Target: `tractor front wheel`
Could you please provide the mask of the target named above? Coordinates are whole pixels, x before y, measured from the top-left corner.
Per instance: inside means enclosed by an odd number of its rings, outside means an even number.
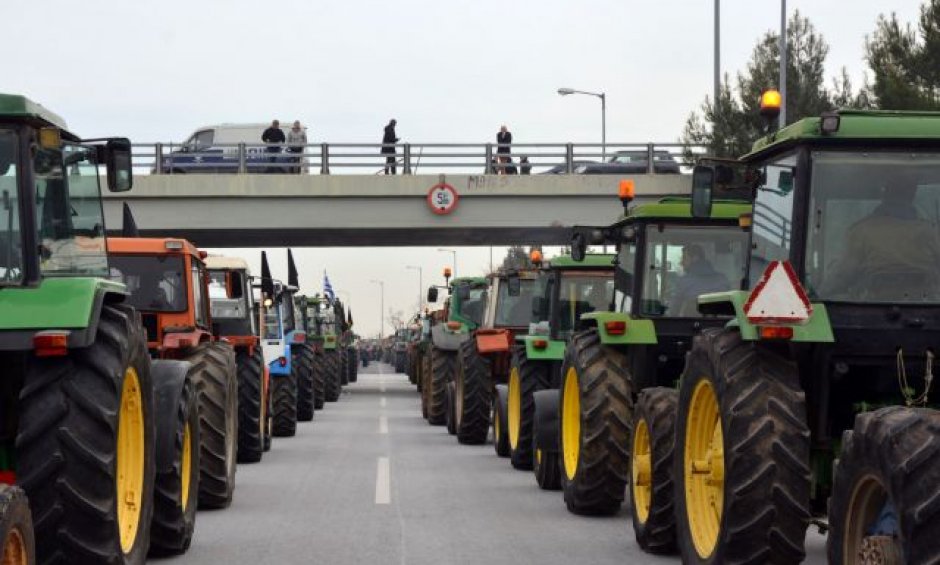
[[[456,362],[456,352],[436,348],[431,349],[431,373],[426,381],[428,388],[428,422],[432,425],[442,425],[446,423],[447,396],[446,386],[453,378]]]
[[[184,382],[177,406],[171,408],[175,411],[174,427],[171,432],[173,460],[171,464],[158,471],[155,482],[153,519],[151,523],[151,554],[161,556],[185,553],[190,546],[195,526],[199,490],[200,434],[199,414],[194,381],[188,375]]]
[[[264,410],[263,385],[262,381],[264,377],[263,356],[260,347],[256,347],[252,355],[246,349],[240,348],[236,353],[236,361],[238,377],[238,410],[239,414],[237,459],[238,463],[251,463],[260,461],[263,453],[263,418]]]
[[[325,402],[337,402],[341,393],[341,382],[339,372],[339,362],[337,350],[326,350],[323,357],[325,380]]]
[[[326,373],[324,357],[322,353],[315,356],[313,366],[313,388],[314,410],[321,410],[325,407],[326,385],[327,377]]]
[[[675,436],[675,424],[678,395],[677,390],[661,387],[644,389],[638,397],[634,412],[631,441],[630,474],[631,508],[632,520],[636,539],[641,548],[650,553],[670,553],[675,551],[676,535],[676,522],[674,512],[673,460]]]
[[[510,447],[507,418],[508,390],[507,385],[500,384],[496,386],[496,393],[493,398],[491,411],[493,420],[494,446],[497,456],[502,457],[508,457],[510,454]]]
[[[0,563],[7,565],[35,565],[35,542],[29,506],[25,493],[18,487],[0,484]]]
[[[602,344],[595,329],[575,334],[567,349],[563,366],[560,405],[559,445],[563,465],[562,484],[566,506],[573,514],[608,515],[617,512],[623,500],[627,482],[628,460],[627,448],[633,408],[631,379],[626,370],[626,359],[621,353]]]
[[[766,345],[742,341],[736,330],[710,329],[695,337],[680,384],[673,474],[677,525],[677,540],[684,564],[751,562],[774,564],[794,564],[803,561],[805,534],[810,514],[810,435],[807,427],[805,400],[795,363]]]
[[[512,364],[509,377],[507,407],[508,433],[511,463],[514,468],[522,470],[531,470],[533,466],[533,435],[534,405],[533,394],[537,391],[547,389],[551,386],[549,367],[547,363],[528,360],[525,347],[516,347],[513,353]]]
[[[313,421],[315,411],[314,386],[314,352],[312,347],[306,343],[292,347],[292,367],[296,367],[297,375],[297,421],[302,422]]]
[[[937,491],[940,476],[940,412],[930,409],[891,407],[857,415],[853,430],[844,432],[840,459],[835,464],[833,493],[830,500],[828,550],[829,563],[840,565],[859,563],[933,563],[940,555],[940,508]]]

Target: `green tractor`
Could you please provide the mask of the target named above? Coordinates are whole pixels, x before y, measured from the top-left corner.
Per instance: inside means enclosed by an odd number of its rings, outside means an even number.
[[[324,302],[318,293],[312,297],[305,297],[305,304],[301,305],[304,325],[308,342],[314,349],[315,356],[313,376],[313,388],[314,408],[319,411],[325,407],[326,387],[326,373],[324,359],[325,345],[323,308]]]
[[[486,292],[488,288],[488,280],[480,277],[462,277],[448,281],[450,273],[448,268],[445,272],[445,288],[450,292],[440,316],[432,320],[430,331],[430,345],[424,358],[421,374],[424,381],[421,385],[423,410],[430,425],[444,425],[448,423],[449,408],[454,403],[448,401],[448,395],[453,396],[453,383],[457,368],[458,354],[461,344],[470,338],[470,333],[482,323]],[[437,302],[439,287],[433,286],[429,288],[427,299],[429,303]]]
[[[772,563],[799,563],[804,557],[805,532],[811,522],[828,529],[829,563],[936,563],[940,557],[940,415],[931,392],[936,351],[940,338],[940,113],[841,111],[801,120],[762,139],[738,163],[758,179],[744,289],[704,295],[698,299],[702,312],[732,317],[726,326],[703,330],[692,345],[679,386],[673,469],[678,546],[686,563],[719,563],[749,559]],[[724,178],[716,167],[700,166],[694,170],[693,197],[696,216],[707,215],[713,193]]]
[[[530,324],[528,333],[515,338],[522,345],[514,350],[507,386],[498,386],[497,421],[496,448],[499,455],[509,457],[513,467],[522,470],[534,469],[538,484],[547,489],[557,489],[560,483],[556,431],[554,426],[545,426],[540,430],[535,427],[535,397],[542,391],[557,397],[566,345],[582,322],[582,316],[590,312],[608,310],[614,299],[614,255],[592,254],[584,257],[582,261],[575,261],[569,256],[558,256],[541,265],[537,295],[532,301],[532,311],[535,322]],[[540,402],[542,408],[550,407],[548,403]]]
[[[321,315],[320,324],[322,340],[322,355],[319,361],[324,377],[324,398],[326,402],[338,402],[342,390],[341,359],[339,346],[340,340],[340,331],[335,309],[333,304],[327,302],[321,309]]]
[[[0,364],[5,368],[0,383],[0,484],[0,491],[0,524],[4,525],[0,542],[0,562],[33,562],[31,542],[34,538],[37,563],[80,562],[142,563],[150,545],[159,415],[155,400],[156,369],[152,370],[139,314],[123,302],[128,293],[124,285],[110,281],[98,168],[105,166],[109,191],[127,191],[133,183],[128,139],[83,140],[67,130],[62,118],[22,96],[0,94]],[[28,497],[36,533],[30,531],[21,489]]]
[[[725,326],[728,317],[702,317],[697,308],[697,295],[739,283],[743,279],[751,204],[747,199],[717,201],[703,217],[693,217],[691,198],[666,198],[654,203],[631,206],[632,183],[625,180],[620,194],[626,213],[611,227],[575,229],[571,248],[576,259],[582,258],[587,241],[617,245],[614,307],[608,311],[596,311],[582,316],[583,330],[574,334],[565,347],[558,395],[537,394],[537,425],[541,429],[557,426],[557,444],[545,446],[560,457],[560,482],[568,510],[578,514],[613,514],[620,508],[628,482],[633,478],[631,493],[634,525],[640,545],[652,551],[668,552],[674,545],[674,522],[671,515],[671,486],[650,485],[651,478],[669,477],[670,460],[660,453],[671,438],[674,423],[675,389],[694,335],[704,328]],[[747,191],[735,184],[744,180],[735,176],[722,186],[721,196],[734,196]],[[648,412],[654,408],[663,416],[651,420]],[[649,503],[650,497],[663,497],[661,505]],[[549,417],[545,427],[539,419],[541,412]]]

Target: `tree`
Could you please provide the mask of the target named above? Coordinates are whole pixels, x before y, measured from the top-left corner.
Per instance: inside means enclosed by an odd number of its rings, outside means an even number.
[[[866,58],[873,76],[873,82],[870,88],[872,97],[880,108],[902,110],[940,110],[940,0],[929,0],[920,8],[920,15],[916,29],[910,24],[902,25],[895,14],[879,16],[875,31],[871,37],[866,38]]]
[[[779,33],[767,31],[755,47],[746,69],[737,74],[736,88],[732,89],[727,76],[722,83],[717,103],[706,98],[699,112],[693,112],[687,120],[681,142],[687,146],[704,145],[710,155],[722,157],[736,157],[748,151],[752,143],[767,129],[759,113],[760,97],[765,90],[778,87],[780,54]],[[787,84],[786,119],[788,124],[808,116],[818,115],[833,108],[833,96],[825,86],[824,65],[829,49],[823,37],[806,17],[795,11],[789,20],[787,32]],[[841,98],[854,100],[850,82],[843,82],[842,86],[849,90],[840,94]],[[685,153],[691,158],[691,147]]]
[[[501,264],[500,268],[504,270],[524,268],[528,263],[529,259],[529,255],[524,246],[518,245],[507,247],[507,252]]]

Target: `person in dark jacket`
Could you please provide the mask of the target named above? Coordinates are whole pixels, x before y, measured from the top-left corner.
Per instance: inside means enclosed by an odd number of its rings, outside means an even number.
[[[508,170],[511,166],[512,160],[510,155],[511,151],[512,135],[508,130],[507,125],[502,125],[497,135],[497,160],[501,165],[497,172],[500,174],[508,174]],[[515,167],[512,167],[514,175]]]
[[[520,156],[520,174],[525,175],[530,175],[532,166],[528,159],[527,155]]]
[[[386,127],[385,125],[381,153],[386,155],[386,165],[384,171],[387,176],[389,174],[396,175],[396,151],[395,144],[400,140],[396,135],[395,128],[397,123],[395,119],[391,119]]]
[[[262,141],[267,144],[266,152],[274,154],[280,153],[282,149],[282,145],[286,140],[284,132],[280,129],[278,120],[273,120],[271,126],[264,131],[262,135]],[[271,163],[276,163],[277,159],[277,155],[271,155],[268,160]],[[278,172],[276,167],[269,167],[266,172]]]

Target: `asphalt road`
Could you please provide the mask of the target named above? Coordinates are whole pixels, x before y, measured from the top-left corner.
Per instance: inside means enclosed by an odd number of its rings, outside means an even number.
[[[559,492],[540,492],[530,472],[514,471],[506,459],[497,458],[492,446],[462,446],[441,427],[431,427],[421,418],[419,396],[403,374],[394,374],[390,366],[373,364],[361,371],[358,383],[347,386],[340,400],[317,412],[313,423],[301,424],[294,438],[278,438],[261,463],[239,466],[234,503],[227,510],[199,512],[193,544],[187,555],[163,561],[202,564],[258,564],[275,563],[448,565],[452,564],[523,565],[680,563],[677,557],[653,557],[642,552],[635,543],[628,510],[609,518],[582,518],[568,513]],[[808,537],[808,563],[825,564],[824,539],[813,532]]]

